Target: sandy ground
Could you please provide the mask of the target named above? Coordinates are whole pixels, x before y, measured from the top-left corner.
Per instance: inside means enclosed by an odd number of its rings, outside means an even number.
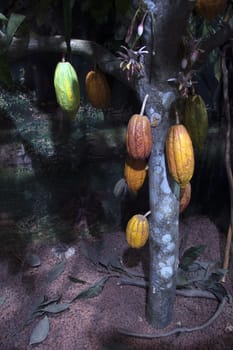
[[[231,302],[226,304],[222,313],[210,326],[203,330],[190,333],[182,333],[158,339],[141,339],[120,335],[116,330],[123,328],[148,334],[159,333],[146,322],[145,315],[146,289],[128,285],[119,285],[119,278],[113,276],[107,280],[101,293],[96,297],[85,299],[79,299],[70,304],[69,309],[59,313],[47,313],[37,317],[28,325],[24,325],[35,304],[45,296],[49,299],[60,297],[59,304],[68,302],[89,286],[108,275],[97,267],[86,255],[86,246],[95,247],[97,242],[78,240],[65,246],[59,242],[42,244],[34,243],[26,246],[22,251],[16,254],[8,253],[1,253],[0,260],[0,350],[27,350],[33,348],[40,350],[85,350],[120,350],[191,349],[221,349],[228,350],[233,349],[233,310]],[[202,261],[222,261],[223,257],[225,241],[224,235],[218,231],[216,227],[207,217],[195,216],[183,220],[180,224],[180,234],[182,238],[186,237],[186,248],[200,244],[207,245],[202,257]],[[215,311],[218,304],[216,300],[177,296],[173,321],[164,331],[170,330],[178,326],[194,327],[207,320]],[[123,232],[109,232],[104,237],[102,249],[100,255],[104,261],[109,257],[121,257],[130,271],[140,271],[145,249],[140,250],[135,252],[128,248]],[[47,314],[49,325],[49,331],[45,340],[35,345],[29,345],[31,335],[39,321],[43,319]],[[32,267],[26,263],[22,264],[18,258],[32,253],[37,255],[42,263],[37,267]],[[62,255],[65,260],[64,271],[52,280],[48,278],[55,266],[62,261]],[[224,285],[228,292],[232,294],[232,264]],[[77,284],[70,280],[69,275],[80,280]],[[93,251],[90,256],[94,258]]]

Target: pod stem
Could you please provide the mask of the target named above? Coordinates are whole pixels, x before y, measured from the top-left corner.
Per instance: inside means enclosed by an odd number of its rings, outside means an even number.
[[[180,120],[179,115],[177,110],[175,110],[176,122],[177,125],[180,124]]]
[[[148,211],[143,215],[145,218],[151,214],[151,210]]]
[[[146,103],[149,96],[147,93],[144,98],[140,113],[141,116],[143,116],[145,108]]]

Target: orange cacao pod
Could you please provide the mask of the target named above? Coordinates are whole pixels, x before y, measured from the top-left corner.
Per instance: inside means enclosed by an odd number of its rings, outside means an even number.
[[[184,187],[180,189],[180,203],[179,212],[181,213],[186,209],[190,202],[191,196],[191,185],[189,181]]]
[[[127,184],[129,189],[133,192],[137,192],[142,186],[144,182],[146,175],[146,171],[147,161],[143,160],[134,159],[130,157],[129,156],[126,160],[125,164],[124,173],[125,180]]]
[[[88,72],[85,79],[85,85],[87,97],[90,103],[96,108],[100,108],[104,109],[107,108],[110,102],[111,96],[111,91],[107,80],[103,72],[102,73],[99,69],[95,69]]]
[[[143,247],[146,243],[148,239],[149,235],[149,223],[147,219],[144,215],[138,214],[136,214],[128,221],[126,229],[126,239],[131,248],[139,248]]]
[[[207,20],[211,20],[222,12],[225,8],[227,4],[227,0],[197,0],[194,7],[197,14],[207,19]]]
[[[150,156],[152,145],[152,140],[151,125],[149,120],[147,116],[145,116],[138,114],[134,114],[136,115],[131,116],[130,120],[129,120],[126,132],[126,145],[127,151],[130,156],[135,159],[145,159]]]
[[[194,154],[192,142],[188,132],[184,125],[180,124],[176,124],[169,128],[166,140],[166,155],[168,168],[171,175],[178,184],[183,187],[189,182],[193,175],[194,169]]]

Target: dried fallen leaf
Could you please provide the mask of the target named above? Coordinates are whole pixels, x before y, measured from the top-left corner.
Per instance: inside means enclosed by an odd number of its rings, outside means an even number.
[[[39,321],[33,330],[31,335],[29,345],[37,344],[42,342],[47,338],[49,331],[49,320],[47,316],[44,317],[44,318]]]
[[[105,285],[105,284],[110,277],[111,276],[109,276],[101,278],[97,283],[95,283],[81,292],[75,297],[73,298],[71,302],[72,302],[78,299],[86,299],[95,297],[99,295],[103,289]]]
[[[41,265],[41,261],[38,255],[30,253],[29,252],[26,256],[25,260],[27,264],[31,267],[37,267]]]
[[[71,304],[65,303],[61,304],[53,303],[55,304],[51,304],[47,306],[42,309],[41,310],[41,311],[51,313],[59,313],[64,311],[68,309],[69,309],[70,305]]]
[[[61,262],[53,266],[53,267],[49,272],[47,277],[47,281],[50,282],[51,282],[61,275],[64,271],[65,267],[65,261],[61,261]]]

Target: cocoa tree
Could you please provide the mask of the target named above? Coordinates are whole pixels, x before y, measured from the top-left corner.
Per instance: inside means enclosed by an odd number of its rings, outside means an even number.
[[[167,170],[164,151],[165,141],[168,129],[172,122],[169,117],[170,106],[179,95],[178,86],[181,90],[188,88],[191,80],[187,58],[180,56],[180,50],[189,20],[196,1],[181,0],[177,1],[165,0],[145,0],[141,1],[133,0],[131,4],[131,11],[134,15],[140,9],[139,19],[135,17],[133,22],[129,23],[128,40],[125,44],[126,48],[119,48],[123,62],[119,60],[119,54],[110,51],[93,41],[74,39],[68,37],[58,36],[47,37],[43,36],[33,37],[14,37],[10,45],[6,47],[7,41],[3,31],[1,35],[1,50],[5,51],[8,57],[12,60],[34,52],[65,52],[69,41],[68,50],[74,54],[78,54],[95,61],[103,71],[117,78],[135,90],[138,99],[142,102],[146,94],[150,95],[146,104],[145,113],[151,121],[152,128],[153,146],[149,161],[149,176],[150,232],[149,245],[150,253],[150,268],[148,298],[146,310],[146,316],[149,323],[156,328],[166,327],[172,320],[176,289],[176,279],[178,267],[179,233],[179,186],[171,179]],[[208,56],[213,49],[222,45],[232,37],[233,31],[233,18],[229,17],[226,21],[222,22],[217,31],[201,41],[197,51],[194,45],[194,56],[191,68],[197,70]],[[135,22],[138,38],[138,45],[130,47],[129,43],[135,29]]]

